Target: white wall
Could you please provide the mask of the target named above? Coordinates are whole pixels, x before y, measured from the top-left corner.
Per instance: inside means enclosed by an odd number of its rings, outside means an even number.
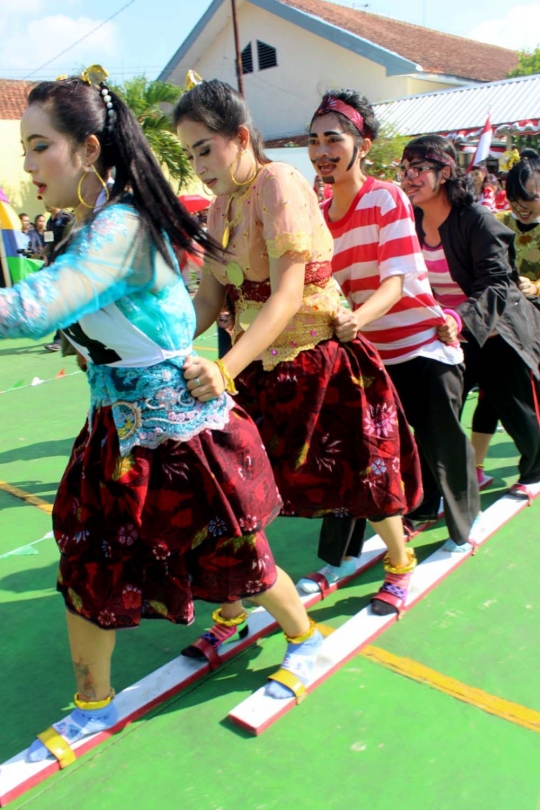
[[[286,147],[274,149],[265,149],[265,154],[273,161],[279,161],[291,164],[301,172],[312,186],[314,182],[316,173],[312,165],[308,155],[308,151],[307,147]]]
[[[37,200],[37,191],[30,178],[23,170],[23,162],[20,129],[20,122],[16,120],[0,120],[0,143],[2,147],[0,151],[0,185],[13,207],[17,213],[24,211],[33,219],[39,214],[44,212],[44,204]]]
[[[387,77],[385,68],[315,35],[305,31],[297,26],[245,2],[239,10],[240,50],[252,41],[255,73],[244,75],[246,97],[256,124],[266,139],[295,135],[305,131],[322,95],[326,90],[341,87],[351,87],[360,91],[372,102],[438,89],[443,85],[406,76]],[[235,57],[232,27],[230,22],[213,40],[202,57],[194,64],[181,63],[169,80],[183,86],[187,69],[193,68],[204,78],[219,78],[236,86]],[[258,71],[256,44],[257,39],[277,49],[278,67]]]

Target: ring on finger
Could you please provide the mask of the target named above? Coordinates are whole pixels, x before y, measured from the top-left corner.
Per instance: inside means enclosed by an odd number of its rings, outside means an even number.
[[[201,383],[200,378],[198,377],[194,380],[196,388],[197,387],[200,387]]]

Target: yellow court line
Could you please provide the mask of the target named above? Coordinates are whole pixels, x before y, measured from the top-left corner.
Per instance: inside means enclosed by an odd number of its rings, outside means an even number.
[[[0,491],[3,491],[36,507],[49,514],[52,513],[53,505],[34,495],[0,480]]]
[[[429,686],[450,696],[502,719],[536,732],[540,734],[540,712],[534,710],[490,694],[480,689],[466,685],[458,680],[442,674],[411,659],[395,655],[383,649],[368,644],[358,654],[396,673]],[[316,624],[324,636],[330,635],[333,629],[326,625]]]
[[[212,352],[214,353],[218,350],[214,347],[208,347],[198,346],[194,344],[193,347],[196,351],[201,351]]]

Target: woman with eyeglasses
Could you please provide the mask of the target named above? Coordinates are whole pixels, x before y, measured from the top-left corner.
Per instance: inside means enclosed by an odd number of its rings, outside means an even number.
[[[463,391],[463,353],[456,339],[458,330],[447,328],[443,311],[432,295],[423,258],[415,231],[412,209],[406,197],[396,184],[365,176],[364,161],[378,133],[379,124],[368,101],[352,89],[326,92],[312,119],[309,138],[309,154],[316,171],[334,190],[333,198],[321,205],[328,226],[334,238],[333,273],[349,302],[350,309],[341,308],[335,322],[337,335],[344,343],[353,340],[359,332],[376,346],[396,388],[422,454],[442,493],[450,538],[442,547],[449,552],[470,552],[469,536],[479,509],[479,499],[472,447],[461,426],[459,418]],[[436,519],[440,498],[437,494],[436,502],[423,505],[422,510],[411,513],[413,517]],[[402,176],[419,177],[430,165],[428,160],[414,167],[405,167]]]
[[[521,152],[521,158],[510,170],[506,177],[507,196],[511,210],[497,213],[497,219],[513,231],[515,235],[516,262],[519,274],[519,287],[526,297],[533,301],[536,306],[540,305],[540,157],[534,149],[526,149]],[[496,430],[498,420],[497,413],[481,389],[473,418],[471,439],[475,449],[477,466],[479,477],[483,476],[484,463],[491,439]]]
[[[531,486],[540,483],[540,431],[538,405],[540,346],[540,316],[518,288],[519,278],[514,266],[514,233],[482,206],[473,202],[465,176],[458,166],[456,152],[451,142],[437,135],[427,135],[413,140],[406,147],[401,160],[402,187],[415,208],[416,226],[434,294],[443,305],[450,304],[459,317],[448,316],[448,323],[462,334],[466,364],[465,393],[478,384],[520,452],[519,479],[509,492],[517,497],[530,499],[535,491]],[[522,205],[523,215],[532,220],[535,215],[537,178],[530,171],[524,185],[517,180],[522,175],[519,169],[507,183],[507,192],[514,205]]]

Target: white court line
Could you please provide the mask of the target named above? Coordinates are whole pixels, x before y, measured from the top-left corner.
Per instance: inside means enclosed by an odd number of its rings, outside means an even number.
[[[13,550],[0,555],[0,560],[8,558],[14,556],[22,556],[25,550],[43,541],[54,537],[54,533],[51,531],[46,534],[42,537],[35,541],[26,544]]]

